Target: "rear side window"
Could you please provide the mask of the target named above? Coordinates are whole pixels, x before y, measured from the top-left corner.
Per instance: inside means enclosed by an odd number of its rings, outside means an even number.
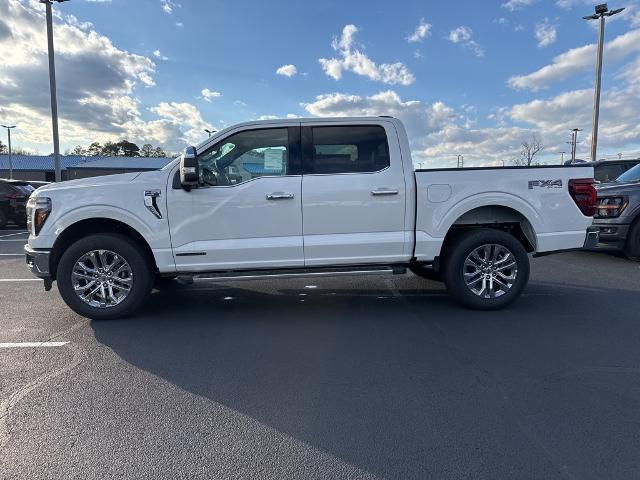
[[[604,182],[610,182],[614,180],[624,172],[625,170],[622,164],[606,164],[606,163],[598,166],[595,170],[595,176],[597,181]]]
[[[360,173],[375,172],[390,166],[389,150],[385,131],[383,127],[377,126],[328,126],[326,127],[312,127],[312,147],[305,161],[307,173],[323,174]]]

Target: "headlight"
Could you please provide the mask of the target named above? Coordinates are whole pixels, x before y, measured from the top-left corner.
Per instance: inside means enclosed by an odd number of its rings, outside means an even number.
[[[628,202],[626,197],[599,197],[597,203],[597,207],[596,218],[614,218],[620,216],[626,207]]]
[[[39,197],[31,196],[28,201],[26,206],[27,224],[28,231],[35,236],[39,234],[40,231],[51,211],[51,205],[52,207],[51,199],[47,197]]]

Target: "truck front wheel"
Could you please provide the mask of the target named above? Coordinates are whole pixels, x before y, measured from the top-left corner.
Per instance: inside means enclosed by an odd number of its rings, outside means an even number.
[[[456,245],[450,246],[442,267],[443,278],[449,292],[456,300],[469,308],[487,310],[498,309],[506,306],[518,298],[528,281],[530,268],[528,255],[521,243],[513,236],[499,230],[484,228],[477,228],[456,237]]]
[[[97,320],[102,320],[126,317],[134,312],[145,300],[153,285],[153,274],[148,256],[140,246],[126,236],[116,234],[107,233],[92,235],[81,239],[72,244],[62,255],[57,268],[57,281],[59,292],[69,307],[80,315]]]

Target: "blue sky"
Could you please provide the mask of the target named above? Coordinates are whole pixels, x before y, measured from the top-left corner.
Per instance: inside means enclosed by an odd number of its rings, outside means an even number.
[[[543,161],[556,161],[561,150],[568,151],[569,128],[584,128],[579,154],[587,157],[592,103],[595,27],[580,18],[593,12],[593,3],[580,0],[524,0],[435,2],[415,1],[266,1],[73,0],[55,6],[62,147],[121,138],[161,145],[173,151],[204,138],[204,128],[219,128],[241,121],[264,117],[360,114],[393,114],[406,121],[416,161],[435,166],[455,164],[456,153],[464,154],[470,164],[509,162],[517,153],[521,142],[537,134],[546,145]],[[14,143],[46,154],[51,150],[47,120],[46,45],[42,31],[42,6],[32,0],[9,0],[0,7],[0,48],[14,50],[0,68],[5,87],[0,87],[0,120],[19,124]],[[607,24],[606,38],[612,45],[605,58],[600,156],[640,152],[640,18],[637,0],[611,6],[627,6],[625,13]]]

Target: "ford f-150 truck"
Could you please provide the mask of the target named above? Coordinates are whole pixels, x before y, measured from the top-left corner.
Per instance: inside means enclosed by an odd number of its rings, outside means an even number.
[[[77,313],[97,320],[129,315],[143,303],[156,282],[179,276],[200,277],[349,274],[384,271],[403,274],[407,268],[420,275],[444,281],[449,292],[465,306],[480,309],[498,309],[517,299],[529,280],[529,256],[592,246],[597,242],[597,232],[591,228],[596,199],[592,167],[486,168],[415,170],[403,123],[390,117],[272,120],[243,123],[220,131],[198,146],[186,148],[184,154],[159,171],[123,174],[69,181],[40,187],[28,200],[28,241],[25,258],[33,273],[43,279],[47,290],[55,279],[64,301]]]

